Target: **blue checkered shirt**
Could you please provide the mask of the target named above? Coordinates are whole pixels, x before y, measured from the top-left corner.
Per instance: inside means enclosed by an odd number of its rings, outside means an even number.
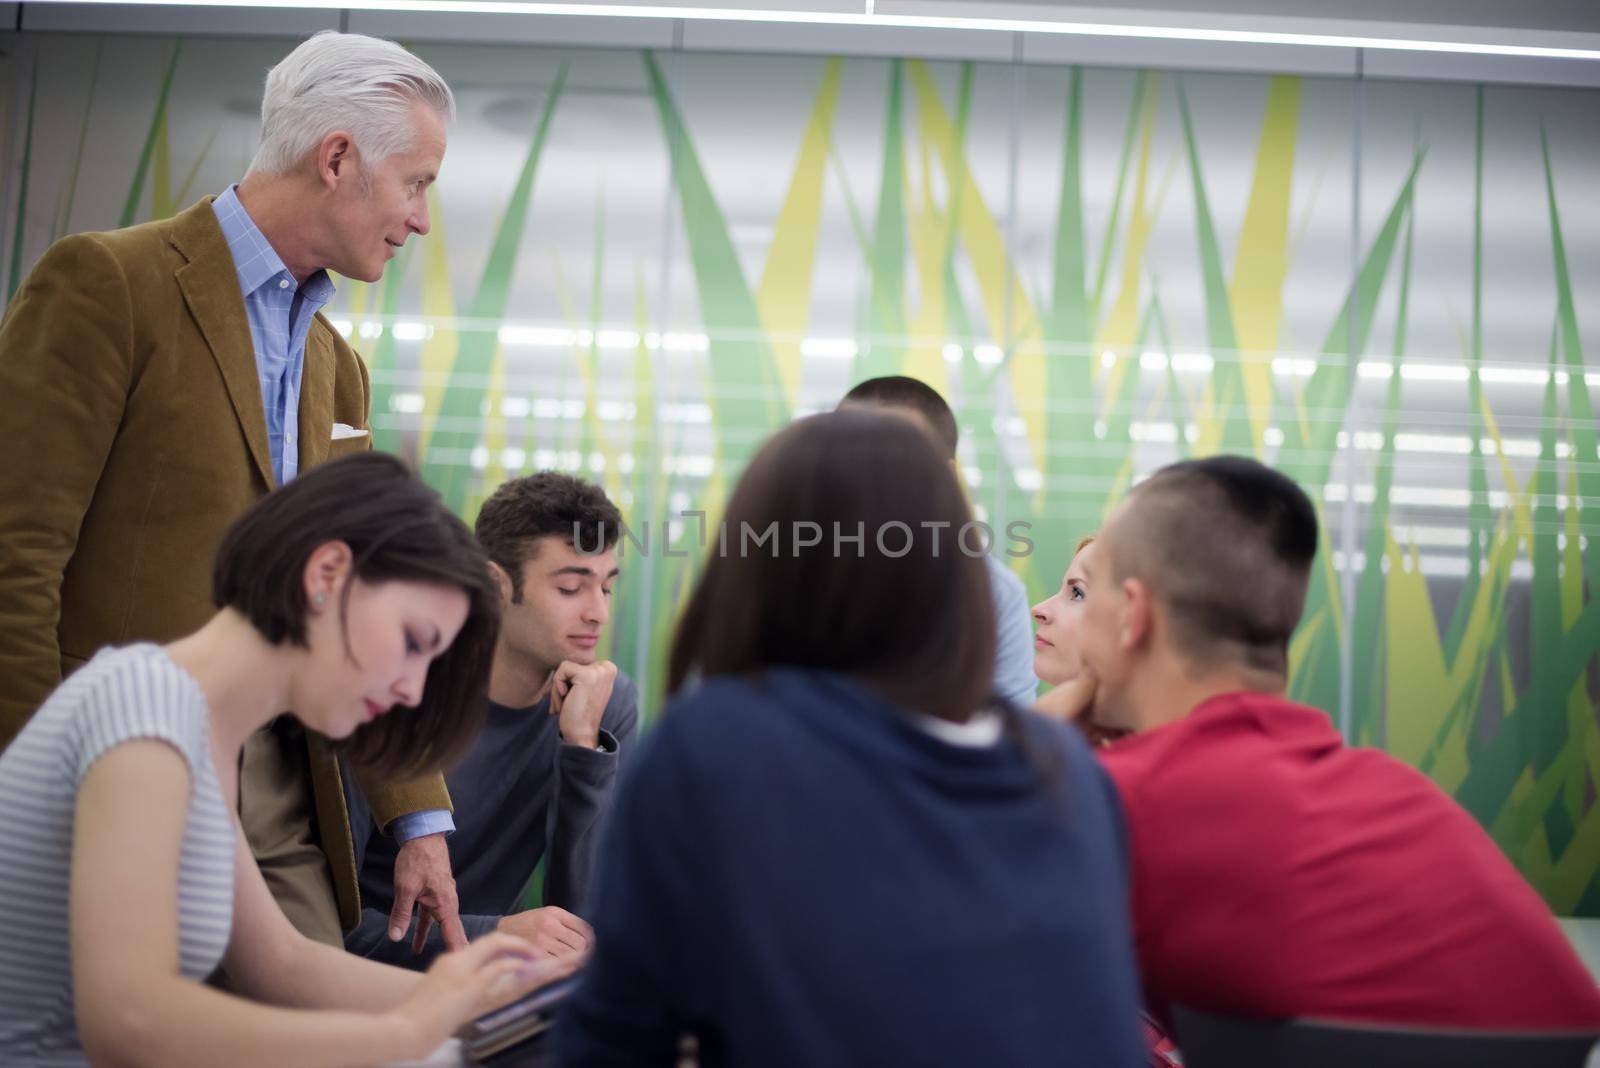
[[[298,408],[307,333],[316,313],[330,301],[336,291],[324,270],[318,270],[297,286],[291,273],[239,201],[235,186],[230,186],[212,205],[232,255],[252,335],[273,471],[280,486],[289,483],[298,473]],[[447,810],[430,810],[396,817],[389,830],[401,843],[424,834],[453,832],[454,823]]]

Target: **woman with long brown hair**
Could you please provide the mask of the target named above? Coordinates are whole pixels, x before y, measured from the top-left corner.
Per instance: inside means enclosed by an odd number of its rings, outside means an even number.
[[[1077,1064],[1114,1067],[1140,1064],[1123,843],[1109,784],[1085,746],[1065,728],[991,699],[994,611],[969,508],[951,470],[918,423],[895,414],[846,409],[793,423],[759,450],[733,492],[715,545],[678,626],[669,663],[669,705],[620,791],[596,887],[596,950],[557,1039],[564,1063],[670,1065],[683,1035],[696,1038],[702,1065]]]

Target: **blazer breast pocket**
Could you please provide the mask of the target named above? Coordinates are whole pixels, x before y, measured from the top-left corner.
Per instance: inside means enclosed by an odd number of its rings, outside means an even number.
[[[371,438],[369,433],[343,437],[331,440],[324,462],[336,460],[345,456],[352,455],[368,451],[371,447]]]

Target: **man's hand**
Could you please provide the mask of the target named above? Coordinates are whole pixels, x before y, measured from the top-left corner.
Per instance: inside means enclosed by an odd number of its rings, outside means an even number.
[[[608,660],[586,665],[564,660],[554,671],[551,678],[550,714],[558,716],[561,736],[567,743],[592,749],[598,747],[600,725],[604,710],[610,698],[617,671],[616,665]]]
[[[548,906],[521,912],[501,918],[497,925],[498,930],[519,936],[544,952],[558,958],[580,958],[586,955],[593,941],[592,929],[584,920],[558,907]]]
[[[421,953],[434,922],[439,924],[446,948],[452,951],[466,946],[467,940],[459,915],[459,907],[445,835],[438,833],[411,839],[401,846],[396,858],[394,874],[394,902],[390,917],[388,936],[391,941],[400,941],[410,926],[414,907],[420,906],[415,932],[412,941],[413,953]]]

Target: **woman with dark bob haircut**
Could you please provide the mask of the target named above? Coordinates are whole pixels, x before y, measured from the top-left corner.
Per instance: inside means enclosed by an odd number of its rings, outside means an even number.
[[[239,756],[246,736],[288,709],[305,727],[344,741],[351,758],[397,775],[438,769],[469,745],[478,726],[499,618],[497,596],[471,532],[397,458],[371,453],[326,463],[267,496],[236,522],[219,550],[213,579],[217,613],[201,630],[168,645],[141,644],[103,650],[57,689],[0,758],[0,895],[12,912],[0,931],[0,1046],[7,1064],[294,1065],[298,1068],[375,1063],[425,1056],[468,1018],[569,968],[533,961],[533,947],[509,935],[493,934],[441,959],[424,975],[371,962],[300,936],[271,897],[236,822]],[[220,963],[237,997],[204,984]]]
[[[621,785],[596,884],[594,955],[558,1029],[557,1055],[568,1065],[673,1065],[682,1036],[694,1037],[702,1066],[1078,1064],[1107,1068],[1140,1065],[1123,842],[1110,785],[1086,746],[1066,728],[992,699],[993,614],[980,534],[949,465],[919,423],[893,412],[847,409],[797,421],[762,447],[740,479],[676,632],[668,670],[671,702]]]

